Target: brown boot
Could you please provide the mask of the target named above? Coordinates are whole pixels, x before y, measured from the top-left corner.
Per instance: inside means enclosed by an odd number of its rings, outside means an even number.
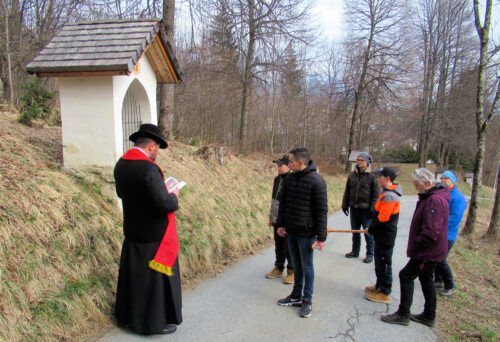
[[[391,300],[391,297],[381,292],[377,292],[379,293],[374,293],[366,294],[366,299],[367,299],[374,302],[380,303],[389,304]]]
[[[284,271],[280,271],[278,268],[274,267],[273,270],[267,273],[266,273],[265,277],[269,279],[273,279],[281,277],[281,276],[283,272]]]
[[[294,284],[294,272],[289,270],[287,271],[287,275],[288,276],[284,277],[283,282],[285,284]]]
[[[368,294],[373,294],[381,292],[376,288],[376,286],[375,285],[369,285],[371,286],[366,286],[364,289],[365,293]]]

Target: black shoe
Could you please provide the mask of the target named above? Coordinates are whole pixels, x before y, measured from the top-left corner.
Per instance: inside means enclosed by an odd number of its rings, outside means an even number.
[[[423,314],[425,313],[423,313],[415,315],[411,314],[410,316],[410,320],[421,323],[428,326],[432,328],[434,325],[435,321],[434,319],[430,319]]]
[[[344,256],[347,258],[358,258],[359,254],[356,254],[351,251],[351,252],[348,253]]]
[[[312,302],[307,300],[302,300],[302,303],[300,311],[300,316],[306,318],[310,316],[312,311]]]
[[[368,255],[364,258],[363,262],[368,264],[369,263],[373,262],[373,257],[372,255]]]
[[[444,282],[442,281],[435,281],[434,283],[435,289],[439,289],[440,290],[444,289]]]
[[[453,288],[449,289],[444,288],[440,294],[443,296],[448,297],[453,295],[455,291]]]
[[[300,296],[294,297],[294,295],[292,294],[282,299],[278,300],[277,304],[281,306],[301,306],[302,302],[302,300]]]
[[[387,315],[383,315],[381,316],[381,320],[387,323],[394,324],[402,325],[407,326],[409,325],[409,318],[402,316],[399,313],[395,312],[397,313]]]
[[[170,334],[174,333],[177,329],[177,326],[174,324],[167,324],[162,330],[160,333],[161,334]]]
[[[125,330],[129,329],[129,324],[127,323],[123,323],[119,321],[117,321],[117,326],[122,329],[126,329]]]

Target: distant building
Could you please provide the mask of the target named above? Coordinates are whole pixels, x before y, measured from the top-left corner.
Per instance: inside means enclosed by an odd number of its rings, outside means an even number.
[[[474,177],[473,173],[464,173],[465,182],[472,185],[473,183],[473,175]]]

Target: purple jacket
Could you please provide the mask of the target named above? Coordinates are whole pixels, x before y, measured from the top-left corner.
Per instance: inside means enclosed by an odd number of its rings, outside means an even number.
[[[408,243],[407,254],[408,258],[428,261],[441,261],[446,258],[448,250],[447,232],[448,226],[450,193],[443,184],[439,183],[426,192],[419,194],[419,199],[411,223]]]

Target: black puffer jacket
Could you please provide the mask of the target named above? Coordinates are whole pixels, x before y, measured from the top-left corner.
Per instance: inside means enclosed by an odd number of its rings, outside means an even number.
[[[361,173],[356,165],[355,170],[350,174],[347,181],[343,199],[342,209],[345,210],[350,207],[352,208],[367,209],[373,210],[379,194],[379,187],[377,183],[375,175],[365,171]]]
[[[277,222],[277,227],[285,227],[287,233],[303,236],[316,236],[317,241],[325,241],[327,237],[327,231],[326,231],[328,207],[327,202],[327,189],[326,184],[322,177],[316,171],[316,164],[311,160],[309,164],[303,171],[292,173],[285,178],[281,197]]]

